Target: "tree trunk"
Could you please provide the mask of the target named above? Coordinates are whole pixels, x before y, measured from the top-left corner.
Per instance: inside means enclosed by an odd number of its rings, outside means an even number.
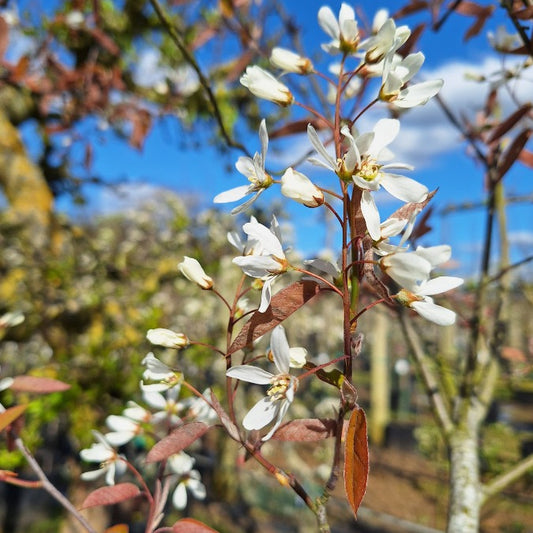
[[[449,438],[450,487],[448,517],[447,533],[478,533],[479,525],[481,505],[481,486],[479,476],[479,451],[478,440],[479,424],[477,420],[472,420],[470,426],[463,429],[457,429]]]

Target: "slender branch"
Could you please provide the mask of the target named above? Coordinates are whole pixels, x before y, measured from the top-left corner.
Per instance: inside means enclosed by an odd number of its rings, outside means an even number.
[[[506,10],[509,18],[514,26],[520,37],[526,49],[528,54],[533,58],[533,44],[529,38],[526,32],[525,28],[517,19],[513,13],[513,3],[506,0],[501,2],[501,6]]]
[[[449,6],[446,12],[433,26],[433,30],[436,32],[439,31],[448,18],[462,2],[464,0],[455,0],[452,5]]]
[[[431,368],[420,342],[420,340],[405,312],[401,309],[399,313],[401,325],[408,343],[412,351],[418,369],[421,376],[437,422],[439,423],[446,439],[453,433],[455,427],[443,396],[442,391],[437,378]]]
[[[506,472],[498,476],[482,487],[482,506],[490,498],[501,492],[504,489],[529,471],[533,469],[533,454],[530,455],[517,463]]]
[[[20,437],[16,437],[14,442],[16,447],[24,456],[31,468],[38,477],[42,484],[42,488],[64,507],[89,533],[96,533],[96,531],[65,496],[51,483],[42,469],[24,443]]]
[[[163,24],[172,40],[185,59],[198,75],[199,80],[207,95],[208,99],[212,106],[215,117],[220,129],[221,134],[228,146],[239,149],[249,157],[251,157],[246,147],[232,138],[227,130],[216,98],[211,88],[209,80],[206,78],[194,56],[187,48],[180,35],[164,10],[157,0],[150,0],[150,2],[162,24]]]

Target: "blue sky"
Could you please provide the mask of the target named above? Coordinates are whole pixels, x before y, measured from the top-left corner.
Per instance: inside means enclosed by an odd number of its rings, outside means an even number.
[[[235,170],[227,172],[240,154],[236,152],[224,156],[206,144],[192,150],[180,150],[180,132],[170,120],[164,120],[154,127],[141,152],[135,151],[111,134],[101,134],[107,141],[95,146],[94,172],[111,180],[127,179],[131,202],[148,194],[149,186],[166,188],[195,198],[202,204],[208,205],[212,197],[219,192],[245,183],[245,178]],[[397,141],[390,147],[396,155],[396,160],[412,164],[416,169],[409,175],[432,189],[439,187],[439,191],[433,202],[437,211],[450,203],[479,201],[483,194],[482,172],[465,153],[466,147],[435,104],[430,103],[423,107],[414,109],[401,118],[402,128]],[[425,79],[444,78],[445,84],[441,94],[453,111],[474,118],[476,109],[482,105],[488,86],[465,80],[465,72],[490,72],[500,69],[500,58],[488,48],[486,30],[496,30],[494,21],[477,37],[464,44],[462,36],[472,21],[468,17],[455,16],[450,18],[439,34],[426,31],[418,47],[427,58],[420,76]],[[454,246],[454,256],[461,272],[470,273],[477,268],[483,218],[479,210],[434,219],[435,231],[424,240],[424,244],[430,245],[448,242]],[[287,203],[288,210],[295,218],[295,247],[311,256],[324,247],[324,225],[320,210],[311,210]],[[291,12],[302,29],[303,46],[313,55],[320,51],[319,44],[329,40],[317,24],[316,13],[324,2],[315,0],[292,0],[285,3],[286,9]],[[509,208],[509,223],[518,245],[512,249],[515,261],[533,252],[533,211],[530,204]],[[308,145],[305,137],[294,137],[271,143],[268,167],[278,171],[291,163],[293,153],[304,153]],[[87,189],[89,203],[83,214],[116,208],[125,204],[106,189]],[[508,191],[518,194],[530,192],[528,169],[518,164],[506,179]],[[368,0],[357,3],[371,19],[377,8],[384,7],[393,12],[404,3],[397,0],[378,2]],[[315,167],[304,165],[300,170],[325,185],[325,175]],[[272,201],[279,199],[279,190],[263,194],[261,203],[267,210]],[[526,82],[517,89],[519,96],[525,99],[531,90],[533,71]],[[252,153],[259,149],[258,136],[246,135],[245,143]],[[390,211],[397,207],[386,194],[379,196],[384,212]],[[372,121],[383,115],[372,113],[362,123],[363,128],[372,129]],[[58,209],[74,212],[67,198],[58,201]],[[403,20],[412,27],[420,20],[415,18]],[[329,2],[330,7],[337,12],[341,2]],[[263,107],[267,115],[274,105],[266,102]],[[502,101],[503,114],[511,108],[508,102]],[[229,211],[232,207],[226,203],[221,209]],[[29,130],[27,137],[31,145],[32,136]]]

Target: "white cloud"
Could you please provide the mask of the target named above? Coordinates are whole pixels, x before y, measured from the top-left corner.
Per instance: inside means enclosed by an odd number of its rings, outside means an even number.
[[[533,248],[533,233],[525,230],[521,231],[516,231],[510,232],[508,238],[511,245],[523,248]]]
[[[434,99],[425,105],[409,110],[400,116],[401,130],[391,147],[395,155],[395,160],[415,165],[416,170],[429,166],[436,157],[447,154],[460,147],[464,148],[464,142],[459,131],[453,126]],[[440,94],[446,104],[457,117],[465,116],[474,121],[476,112],[482,109],[490,89],[490,83],[473,81],[467,75],[482,75],[494,82],[501,78],[502,63],[498,56],[487,56],[476,63],[458,60],[449,61],[435,69],[422,71],[420,79],[444,79],[444,85]],[[306,135],[288,137],[281,143],[279,153],[271,152],[268,159],[281,166],[288,166],[306,154],[311,147]],[[518,101],[529,101],[531,97],[531,80],[533,68],[523,71],[519,79],[510,82],[510,87]],[[359,131],[371,131],[376,121],[388,113],[379,103],[363,116],[359,122]],[[502,118],[516,109],[508,90],[501,90],[499,96]],[[520,63],[514,59],[504,65],[507,70],[514,69]]]

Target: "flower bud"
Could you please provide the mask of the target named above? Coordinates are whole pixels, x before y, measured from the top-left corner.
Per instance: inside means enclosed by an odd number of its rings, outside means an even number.
[[[256,96],[273,102],[284,107],[291,105],[294,99],[293,95],[287,87],[276,79],[273,75],[258,66],[248,66],[244,75],[240,77],[240,83],[247,88]]]
[[[313,65],[310,59],[301,56],[289,50],[275,46],[271,52],[270,61],[274,66],[286,72],[290,72],[302,74],[307,74],[313,71]]]
[[[183,333],[176,333],[168,329],[162,328],[149,329],[146,335],[146,337],[152,344],[169,348],[179,349],[188,346],[190,342],[188,338]]]
[[[281,179],[281,191],[283,195],[304,205],[312,208],[320,206],[324,203],[324,194],[303,174],[290,168],[288,168]]]
[[[195,283],[203,289],[211,289],[214,284],[212,278],[207,275],[198,261],[193,258],[185,256],[183,261],[177,265],[181,272],[186,278]]]

